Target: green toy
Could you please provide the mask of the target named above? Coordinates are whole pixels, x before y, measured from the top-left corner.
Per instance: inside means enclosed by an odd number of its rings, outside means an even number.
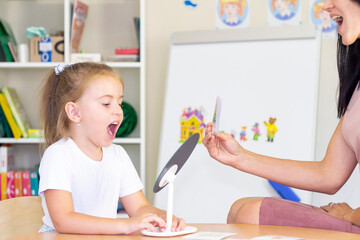
[[[116,134],[116,137],[125,137],[129,135],[135,128],[137,124],[137,116],[136,112],[132,106],[128,103],[127,102],[123,102],[122,105],[123,113],[124,117],[122,122]]]

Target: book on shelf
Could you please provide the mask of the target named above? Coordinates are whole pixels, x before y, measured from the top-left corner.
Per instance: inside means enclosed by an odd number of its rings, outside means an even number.
[[[7,175],[7,197],[8,199],[16,197],[15,196],[15,173],[14,171],[10,171],[6,173]]]
[[[31,196],[31,187],[30,172],[28,171],[23,171],[22,174],[22,178],[23,196]]]
[[[21,197],[23,192],[23,190],[22,173],[21,171],[15,171],[15,176],[14,180],[15,186],[15,197]]]
[[[39,175],[37,171],[31,171],[30,174],[30,179],[31,185],[30,183],[31,189],[31,196],[38,196],[39,184]]]
[[[10,42],[11,46],[15,49],[16,49],[17,45],[15,38],[15,36],[12,31],[10,24],[3,19],[0,18],[0,41],[1,55],[0,57],[1,61],[13,62],[14,60],[11,50],[8,43]]]
[[[14,62],[18,62],[17,55],[17,51],[16,49],[10,41],[9,40],[8,45],[9,49],[12,55]]]
[[[13,170],[14,166],[14,149],[11,145],[5,144],[4,144],[0,146],[0,173],[5,173],[9,171]]]
[[[3,111],[1,105],[0,108],[0,137],[5,138],[12,138],[13,136],[13,134],[9,124]]]
[[[140,47],[140,18],[138,17],[134,17],[134,22],[135,26],[136,36],[138,44],[139,49]]]
[[[1,173],[0,177],[1,185],[1,200],[6,200],[7,198],[7,173]]]
[[[76,0],[74,6],[73,11],[73,15],[71,31],[71,52],[73,53],[77,53],[79,52],[79,48],[80,42],[84,28],[86,19],[87,17],[88,9],[88,5],[78,0]]]
[[[12,112],[4,94],[1,91],[0,94],[0,105],[8,123],[12,132],[13,137],[17,139],[21,137],[21,131],[14,118],[12,114]]]
[[[30,122],[26,113],[20,101],[19,97],[15,88],[4,86],[1,90],[5,96],[16,122],[20,129],[23,137],[26,138],[28,137],[28,129],[32,129]]]
[[[31,171],[25,170],[27,171],[11,171],[0,173],[0,200],[10,199],[10,198],[26,196],[38,196],[39,182],[39,173],[36,171]]]

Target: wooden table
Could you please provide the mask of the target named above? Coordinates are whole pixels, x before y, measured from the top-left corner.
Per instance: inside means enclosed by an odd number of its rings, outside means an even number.
[[[190,222],[189,226],[194,226],[198,228],[198,231],[207,232],[232,232],[237,234],[229,236],[228,238],[244,239],[267,235],[276,235],[294,237],[301,237],[307,239],[337,240],[360,240],[360,234],[355,234],[333,231],[314,229],[276,226],[257,225],[241,224],[191,224]],[[34,233],[26,234],[11,238],[11,240],[96,240],[153,240],[170,239],[170,238],[161,238],[149,237],[143,236],[139,231],[130,235],[84,235],[62,234],[54,232],[48,232],[46,233]],[[173,239],[182,239],[182,235],[177,237],[170,237]]]

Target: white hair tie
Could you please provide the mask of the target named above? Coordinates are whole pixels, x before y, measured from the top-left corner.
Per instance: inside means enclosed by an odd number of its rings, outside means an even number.
[[[58,75],[62,72],[63,72],[66,67],[70,67],[73,65],[69,64],[59,64],[56,66],[54,66],[55,74]]]

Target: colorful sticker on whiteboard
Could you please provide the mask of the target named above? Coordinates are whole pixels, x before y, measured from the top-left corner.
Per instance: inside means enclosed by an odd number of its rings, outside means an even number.
[[[267,133],[267,141],[269,142],[273,142],[274,140],[275,134],[278,130],[276,124],[275,126],[276,118],[269,117],[269,122],[264,121],[265,127],[266,125]]]
[[[250,0],[216,0],[216,27],[219,29],[239,28],[250,27],[249,7]]]
[[[247,127],[246,126],[242,126],[242,128],[240,132],[240,141],[247,141],[246,133],[246,129]]]
[[[314,0],[310,1],[310,14],[311,22],[322,29],[322,37],[325,38],[337,38],[337,24],[331,19],[330,14],[329,12],[324,10],[323,8],[325,1],[323,0]]]
[[[300,25],[302,20],[300,12],[301,14],[300,6],[301,8],[300,0],[268,0],[268,23],[270,26],[291,25]]]
[[[190,108],[184,108],[182,113],[180,117],[180,142],[184,142],[186,140],[192,135],[196,133],[200,133],[199,143],[202,143],[202,140],[204,136],[204,132],[206,125],[204,122],[205,120],[203,115],[201,111],[197,109],[193,109],[189,107]]]
[[[252,128],[253,134],[253,139],[254,141],[258,141],[260,134],[259,123],[256,122],[253,126]]]

